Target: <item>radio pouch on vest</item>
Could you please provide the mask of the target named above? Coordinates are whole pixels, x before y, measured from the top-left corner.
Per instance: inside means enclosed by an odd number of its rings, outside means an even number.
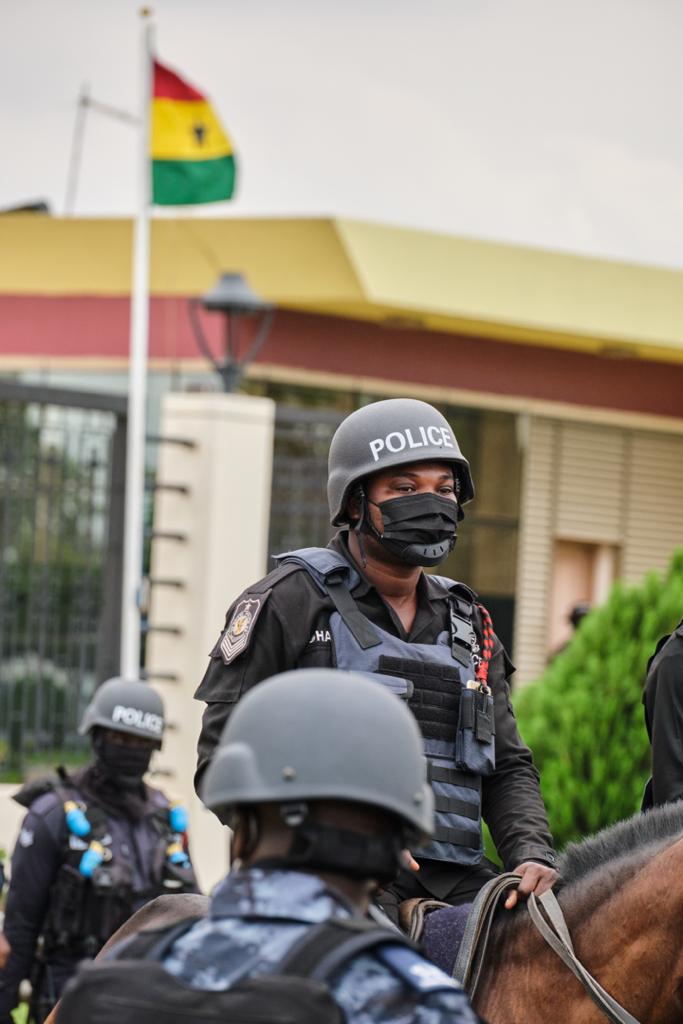
[[[492,740],[495,735],[494,706],[490,692],[468,688],[461,690],[455,749],[456,768],[463,770],[474,770],[482,776],[490,774],[495,769],[495,748]]]
[[[172,946],[200,918],[191,918],[165,929],[139,933],[102,961],[82,965],[64,991],[58,1014],[58,1024],[175,1024],[182,1021],[270,1024],[274,1021],[286,1021],[292,1024],[344,1024],[345,1015],[330,993],[327,981],[344,963],[361,954],[381,946],[414,946],[403,936],[362,918],[332,919],[309,929],[282,960],[278,973],[242,979],[229,989],[216,991],[190,987],[166,971],[162,965]]]

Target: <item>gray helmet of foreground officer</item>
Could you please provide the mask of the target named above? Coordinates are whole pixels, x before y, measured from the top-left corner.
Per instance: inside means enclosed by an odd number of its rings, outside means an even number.
[[[361,555],[363,556],[362,534],[371,535],[394,555],[411,565],[437,566],[454,546],[457,535],[457,521],[463,518],[462,506],[474,497],[474,487],[468,461],[463,455],[450,425],[439,411],[427,403],[413,399],[391,399],[370,404],[354,412],[341,423],[332,440],[329,454],[328,497],[332,524],[339,526],[352,522],[350,507],[353,499],[357,513],[352,524],[359,537]],[[369,512],[365,481],[374,474],[416,462],[440,462],[452,466],[458,505],[434,493],[394,498],[379,505],[383,526],[379,529]]]
[[[433,834],[434,812],[433,795],[428,784],[420,734],[414,718],[396,696],[357,673],[325,669],[308,669],[279,674],[251,689],[238,704],[228,722],[203,784],[202,799],[211,810],[243,812],[260,804],[278,804],[284,822],[292,828],[292,844],[284,861],[286,866],[325,869],[357,877],[385,880],[396,876],[402,850]],[[346,801],[377,809],[388,823],[376,836],[338,828],[315,820],[309,809],[315,801]],[[252,826],[258,828],[257,814]]]

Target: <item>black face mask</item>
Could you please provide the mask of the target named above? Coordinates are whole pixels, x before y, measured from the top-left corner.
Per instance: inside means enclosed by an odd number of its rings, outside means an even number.
[[[421,493],[392,499],[379,503],[372,502],[381,512],[384,528],[381,533],[375,528],[367,514],[363,518],[362,529],[372,535],[393,555],[410,565],[433,567],[441,563],[454,547],[457,536],[458,506],[455,501],[433,493]]]
[[[103,773],[124,789],[133,789],[140,786],[143,777],[149,767],[152,753],[152,749],[145,747],[130,746],[114,743],[107,741],[101,733],[92,741],[99,765]]]

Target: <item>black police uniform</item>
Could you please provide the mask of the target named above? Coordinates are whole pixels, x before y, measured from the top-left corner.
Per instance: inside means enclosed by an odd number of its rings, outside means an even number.
[[[683,799],[683,620],[673,633],[661,641],[649,663],[643,698],[646,726],[652,747],[652,776],[647,786],[643,802],[643,809]]]
[[[247,591],[228,609],[225,629],[211,653],[211,661],[195,696],[207,702],[198,747],[197,788],[212,756],[222,730],[237,700],[251,687],[266,678],[289,669],[337,666],[329,619],[335,608],[330,598],[315,585],[307,571],[285,563]],[[547,818],[531,753],[521,740],[512,709],[508,676],[515,670],[499,640],[495,638],[488,679],[494,699],[496,769],[492,775],[482,781],[482,812],[506,868],[511,869],[531,859],[552,866],[555,860]],[[362,578],[352,595],[360,611],[375,625],[411,643],[430,644],[449,626],[450,608],[448,589],[424,573],[418,583],[416,616],[409,635],[390,606],[355,566]],[[468,868],[446,862],[421,860],[420,875],[404,872],[396,885],[401,898],[424,894],[459,903],[471,898],[492,873],[487,861]],[[352,561],[347,544],[347,531],[342,531],[328,545]],[[481,642],[482,624],[476,608],[472,624]],[[245,609],[244,624],[234,621],[240,606]]]
[[[33,1007],[39,1021],[52,1006],[80,960],[94,956],[114,931],[147,901],[162,893],[198,891],[189,858],[175,855],[184,839],[170,827],[168,799],[158,790],[144,785],[133,795],[120,792],[92,766],[75,773],[25,787],[26,793],[18,794],[19,802],[29,806],[12,858],[12,870],[3,928],[13,950],[5,968],[0,971],[0,1024],[10,1024],[10,1012],[16,1004],[19,982],[30,977],[34,986]],[[92,830],[83,839],[68,828],[65,806],[70,800],[80,805]],[[102,846],[103,862],[88,878],[78,869],[93,839]]]

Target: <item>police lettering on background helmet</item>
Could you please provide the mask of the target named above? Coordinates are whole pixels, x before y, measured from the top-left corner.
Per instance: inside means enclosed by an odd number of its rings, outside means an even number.
[[[115,677],[101,684],[95,692],[90,703],[84,713],[79,729],[81,736],[90,733],[93,728],[98,727],[153,741],[156,746],[160,746],[163,738],[165,723],[163,703],[158,693],[148,684],[137,681],[130,681]]]

